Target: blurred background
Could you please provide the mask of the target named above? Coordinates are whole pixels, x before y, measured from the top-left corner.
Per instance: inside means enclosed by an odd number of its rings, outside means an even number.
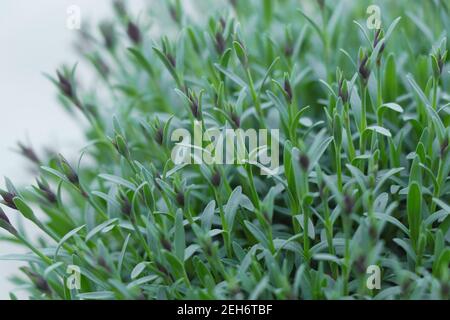
[[[72,65],[79,60],[73,49],[73,43],[79,31],[67,29],[68,8],[74,4],[81,9],[81,23],[88,23],[93,26],[102,18],[111,16],[111,0],[41,0],[37,1],[23,0],[0,0],[0,7],[0,160],[0,185],[4,186],[3,180],[6,175],[19,186],[24,186],[34,182],[35,175],[30,173],[27,161],[14,151],[18,141],[30,144],[41,154],[47,148],[72,156],[76,155],[83,146],[82,127],[59,106],[56,97],[56,90],[52,83],[44,77],[43,72],[54,75],[57,67],[64,63]],[[8,299],[12,287],[8,280],[22,263],[0,260],[0,299]],[[0,254],[17,253],[17,249],[2,243],[0,247]],[[127,3],[132,10],[143,9],[141,0],[128,0]],[[15,213],[4,209],[12,220],[16,221]],[[15,292],[19,298],[25,296],[20,292]],[[83,64],[79,69],[83,77]]]

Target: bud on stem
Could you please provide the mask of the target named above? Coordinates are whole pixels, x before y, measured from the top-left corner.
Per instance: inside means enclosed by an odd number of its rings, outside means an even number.
[[[0,228],[2,228],[14,235],[17,234],[17,230],[11,224],[9,219],[3,210],[0,207]]]
[[[79,187],[79,177],[75,170],[71,167],[67,160],[60,154],[58,155],[59,159],[59,164],[64,174],[71,183],[78,187]]]

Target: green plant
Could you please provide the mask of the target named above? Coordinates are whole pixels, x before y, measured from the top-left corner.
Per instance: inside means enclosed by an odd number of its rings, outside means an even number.
[[[446,34],[450,31],[450,11],[446,1],[375,1],[382,10],[382,30],[368,30],[365,26],[367,1],[312,1],[299,3],[293,0],[265,1],[243,1],[223,3],[205,24],[193,22],[180,1],[168,1],[168,9],[152,7],[155,20],[169,30],[159,41],[151,42],[148,23],[132,16],[122,2],[114,1],[116,19],[101,24],[99,37],[84,31],[78,47],[100,76],[92,89],[83,88],[77,80],[76,68],[64,68],[51,78],[60,92],[61,103],[71,112],[90,121],[86,134],[89,143],[76,163],[58,155],[43,163],[31,148],[21,145],[20,151],[41,168],[37,186],[19,192],[8,179],[1,193],[4,204],[35,224],[47,237],[35,244],[21,228],[16,229],[0,208],[0,225],[6,232],[2,240],[21,244],[32,250],[31,254],[2,256],[30,262],[23,271],[26,278],[14,278],[17,285],[28,285],[30,296],[39,299],[222,299],[239,298],[262,299],[449,299],[450,254],[449,107]],[[232,165],[175,165],[171,159],[171,132],[178,127],[192,130],[195,121],[200,121],[205,128],[280,128],[282,169],[276,176],[262,176],[257,165],[247,163]],[[381,267],[381,289],[369,289],[366,285],[368,265]],[[81,268],[81,288],[71,290],[65,285],[70,264]],[[209,6],[212,2],[198,1],[197,6]],[[44,218],[33,213],[39,208]]]

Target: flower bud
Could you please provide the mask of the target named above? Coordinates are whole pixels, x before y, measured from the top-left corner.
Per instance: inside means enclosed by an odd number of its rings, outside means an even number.
[[[346,194],[344,197],[344,212],[347,214],[351,214],[353,210],[354,206],[354,200],[351,196]]]
[[[75,90],[75,89],[72,82],[68,77],[64,76],[61,72],[57,71],[58,85],[59,88],[63,95],[73,103],[81,110],[82,110],[82,106],[79,100],[76,95]]]
[[[100,24],[100,33],[101,33],[104,40],[105,47],[109,50],[113,50],[115,48],[116,44],[116,38],[113,24],[108,22],[104,22]]]
[[[449,300],[450,298],[450,285],[447,283],[442,283],[441,286],[441,293],[442,299],[447,300]]]
[[[442,143],[440,147],[440,154],[441,158],[444,158],[448,149],[449,144],[449,140],[447,136]]]
[[[43,293],[49,295],[51,295],[51,289],[47,281],[47,280],[40,275],[31,270],[30,268],[26,267],[21,267],[20,269],[24,272],[33,283],[38,290]]]
[[[163,237],[161,237],[160,240],[161,244],[165,250],[170,251],[171,251],[172,247],[171,243],[166,239]]]
[[[245,49],[242,43],[238,41],[234,41],[233,44],[235,51],[236,54],[239,60],[244,67],[244,68],[248,68],[248,57]]]
[[[293,97],[292,87],[288,76],[289,75],[285,74],[284,83],[284,90],[289,103],[292,103]]]
[[[120,134],[116,134],[116,135],[115,139],[113,143],[116,149],[119,153],[121,155],[127,159],[129,159],[131,158],[129,149],[125,140]]]
[[[168,5],[169,13],[172,20],[176,23],[180,23],[181,21],[181,14],[180,10],[181,10],[180,4],[180,0],[176,0],[175,3],[170,2]]]
[[[63,172],[69,181],[73,184],[77,186],[79,186],[79,177],[75,170],[71,167],[67,160],[60,154],[58,155],[59,159],[59,164]]]
[[[344,78],[341,70],[339,68],[337,71],[337,75],[336,75],[338,83],[338,95],[341,99],[344,104],[346,104],[347,103],[349,99],[349,95],[347,82],[345,78]]]
[[[219,172],[217,171],[215,171],[211,178],[211,182],[214,187],[219,187],[221,182],[221,177]]]
[[[0,228],[2,228],[11,233],[12,234],[16,234],[17,232],[15,228],[11,224],[9,219],[3,210],[0,207]]]
[[[383,39],[384,35],[381,29],[377,29],[375,33],[374,41],[373,44],[373,48],[376,48],[381,40]],[[380,47],[378,53],[376,62],[378,66],[380,65],[381,61],[382,53],[384,52],[385,48],[385,43],[383,42]]]
[[[299,163],[301,168],[305,171],[307,171],[309,168],[310,162],[309,157],[305,154],[301,154],[299,158]]]
[[[179,205],[183,207],[185,203],[185,197],[183,193],[184,192],[179,191],[176,195],[176,200],[178,204]]]
[[[169,271],[158,261],[156,261],[155,264],[156,267],[159,272],[165,275],[170,275]]]
[[[163,143],[163,139],[164,133],[163,128],[159,127],[161,128],[157,128],[155,135],[155,141],[160,145],[164,144]]]
[[[240,121],[240,117],[234,112],[232,112],[231,115],[231,119],[236,128],[240,128],[241,123]]]
[[[132,210],[132,206],[127,196],[123,196],[121,199],[121,210],[124,215],[129,217],[130,215],[131,217]]]
[[[0,189],[0,195],[3,199],[2,203],[11,208],[15,210],[17,210],[17,208],[13,201],[16,196],[18,195],[12,192],[5,191]]]
[[[341,146],[342,144],[342,123],[340,115],[337,112],[334,116],[333,123],[333,132],[334,140],[337,146]]]
[[[226,45],[225,40],[223,36],[222,32],[218,31],[215,35],[215,46],[217,53],[221,55],[224,53]]]
[[[40,181],[42,180],[37,179],[37,183],[39,188],[44,194],[44,195],[49,202],[52,203],[56,203],[57,201],[57,197],[55,193],[51,190],[48,184],[48,183],[45,182],[45,180]]]
[[[113,3],[113,7],[115,12],[118,16],[122,18],[126,17],[127,13],[127,10],[125,4],[123,0],[115,0]]]
[[[34,150],[30,147],[26,146],[20,142],[19,141],[18,145],[20,153],[21,154],[26,158],[32,162],[39,165],[41,163],[39,159]]]
[[[447,55],[447,50],[445,50],[442,54],[441,49],[437,49],[437,51],[433,54],[431,56],[432,63],[433,73],[435,79],[439,79],[441,76],[446,59]]]
[[[234,7],[232,8],[236,8],[238,4],[238,0],[229,0],[230,4]]]
[[[361,50],[360,53],[360,57],[358,71],[360,77],[364,85],[367,85],[370,75],[371,72],[369,66],[369,60],[368,62],[369,56]]]
[[[188,91],[188,96],[190,103],[190,107],[192,114],[195,118],[199,120],[200,119],[200,115],[199,100],[197,96],[189,90]]]
[[[325,0],[317,0],[317,2],[321,10],[324,10],[325,4]]]
[[[141,33],[139,28],[137,25],[130,21],[128,24],[127,29],[127,34],[128,36],[135,45],[139,45],[140,44],[142,40],[141,37]]]

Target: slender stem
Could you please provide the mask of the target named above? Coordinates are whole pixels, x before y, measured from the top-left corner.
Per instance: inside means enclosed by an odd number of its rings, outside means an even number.
[[[34,246],[26,239],[22,236],[19,234],[17,233],[13,235],[17,237],[16,238],[22,242],[33,252],[43,260],[46,264],[51,265],[52,265],[52,260],[45,255],[38,249]]]
[[[351,164],[352,162],[355,157],[356,153],[352,137],[350,121],[349,110],[349,106],[348,101],[344,106],[344,114],[345,130],[347,139],[348,151],[348,159]]]
[[[229,230],[229,227],[225,218],[225,214],[220,196],[215,187],[214,189],[214,193],[219,209],[222,226],[224,232],[222,233],[224,242],[228,258],[233,258],[233,254],[231,242]]]
[[[341,154],[341,146],[335,143],[335,161],[336,165],[337,181],[337,185],[339,192],[343,192],[342,173]]]
[[[250,188],[251,195],[252,197],[253,203],[257,210],[260,210],[260,202],[258,194],[255,187],[252,169],[251,170],[250,164],[246,164],[245,167],[247,173],[248,179],[248,184]]]
[[[254,87],[254,84],[252,76],[249,68],[246,68],[246,73],[249,84],[250,93],[252,97],[252,99],[254,103],[257,114],[258,120],[262,128],[266,128],[265,119],[264,121],[264,116],[259,98],[257,93]]]

